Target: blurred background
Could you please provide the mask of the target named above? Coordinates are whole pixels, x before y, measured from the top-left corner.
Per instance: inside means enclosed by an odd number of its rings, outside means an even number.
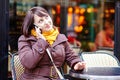
[[[17,42],[19,37],[21,34],[21,29],[22,23],[27,11],[32,7],[36,6],[40,6],[45,8],[49,13],[53,21],[55,26],[59,29],[60,33],[65,34],[67,37],[70,44],[73,48],[77,46],[78,46],[80,50],[85,51],[95,51],[100,47],[106,47],[114,49],[114,40],[115,42],[114,35],[115,30],[114,32],[115,12],[115,1],[120,1],[118,0],[9,0],[9,23],[8,50],[13,53],[14,51],[15,53],[18,49],[17,46],[18,46]],[[120,52],[119,49],[119,47],[120,45],[117,45],[119,41],[117,43],[117,40],[120,40],[118,32],[120,32],[116,30],[116,53],[118,57],[120,56],[117,52],[117,51]],[[8,62],[8,69],[10,72],[10,59]],[[119,14],[118,13],[116,19],[118,19],[118,21],[115,23],[119,23]],[[74,50],[77,52],[79,52],[78,48]],[[2,72],[2,70],[6,70],[7,69],[0,68]],[[116,29],[120,29],[118,28],[119,24],[118,24],[116,28]],[[7,74],[9,75],[11,79],[11,73]],[[3,64],[4,68],[6,65],[4,66]],[[5,29],[7,28],[2,28]],[[4,2],[6,1],[7,2],[6,0]]]
[[[114,24],[115,6],[115,1],[113,0],[10,0],[9,3],[9,17],[10,21],[9,32],[9,50],[12,51],[10,52],[17,51],[17,42],[18,38],[21,34],[21,28],[24,17],[26,13],[31,7],[36,6],[40,6],[44,7],[48,11],[52,18],[55,26],[58,27],[59,31],[64,34],[68,37],[70,43],[74,46],[76,46],[75,40],[78,42],[80,42],[80,48],[85,51],[92,51],[96,50],[95,39],[98,32],[104,29],[105,21],[109,21],[112,24]],[[114,40],[114,36],[111,36],[111,40],[115,41]],[[114,28],[114,25],[113,26]]]

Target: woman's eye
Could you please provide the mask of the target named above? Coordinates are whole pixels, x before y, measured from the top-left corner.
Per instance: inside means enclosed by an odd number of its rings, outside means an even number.
[[[40,21],[39,19],[39,23],[43,22],[42,18]]]

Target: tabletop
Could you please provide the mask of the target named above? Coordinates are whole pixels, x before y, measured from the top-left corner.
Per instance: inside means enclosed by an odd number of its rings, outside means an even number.
[[[120,67],[88,67],[87,69],[76,71],[71,69],[69,72],[69,75],[73,77],[85,79],[89,79],[102,80],[120,80]]]

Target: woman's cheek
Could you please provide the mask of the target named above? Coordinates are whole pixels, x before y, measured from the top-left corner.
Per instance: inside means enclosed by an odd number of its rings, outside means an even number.
[[[40,29],[43,29],[44,28],[44,24],[39,24]]]

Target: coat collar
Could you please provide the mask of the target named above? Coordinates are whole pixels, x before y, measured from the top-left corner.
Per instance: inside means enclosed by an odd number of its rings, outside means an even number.
[[[29,40],[36,41],[37,41],[37,38],[31,35],[32,36],[27,37],[26,40],[31,41]]]
[[[53,47],[63,42],[67,41],[67,39],[65,35],[63,34],[58,34],[58,35],[55,41],[51,47]],[[34,36],[30,36],[26,38],[26,40],[31,41],[37,41],[37,37],[36,39]]]
[[[66,36],[62,34],[58,34],[57,38],[53,44],[52,47],[53,47],[63,42],[67,41],[67,40]]]

